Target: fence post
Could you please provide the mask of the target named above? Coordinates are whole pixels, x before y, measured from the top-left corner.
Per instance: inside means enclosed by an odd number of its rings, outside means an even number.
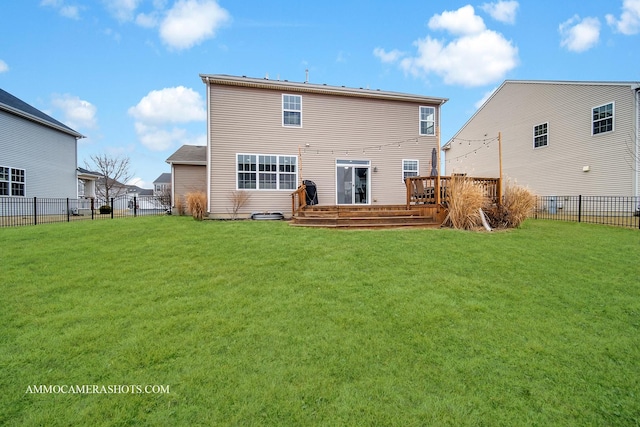
[[[134,211],[134,217],[137,217],[137,196],[134,196],[133,200],[134,206],[133,205]]]
[[[91,219],[94,220],[94,207],[95,209],[94,203],[94,199],[93,196],[90,200],[91,215]]]
[[[111,203],[111,210],[110,208],[111,214],[111,219],[115,218],[114,217],[114,198],[112,197],[110,201]]]
[[[34,215],[34,225],[37,225],[37,199],[34,195],[33,205]]]
[[[579,224],[581,222],[581,218],[582,202],[582,195],[579,195],[578,198],[578,220]]]
[[[70,222],[70,207],[69,198],[67,198],[66,201],[67,218],[67,222]]]

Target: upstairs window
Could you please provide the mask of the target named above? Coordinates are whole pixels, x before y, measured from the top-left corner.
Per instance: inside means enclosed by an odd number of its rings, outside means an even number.
[[[431,107],[421,106],[419,116],[420,114],[420,135],[435,135],[435,108]]]
[[[592,113],[592,134],[595,135],[602,133],[609,132],[613,131],[614,107],[613,103],[609,103],[604,105],[593,108]]]
[[[0,167],[0,196],[25,196],[25,170],[21,169],[5,167]]]
[[[297,95],[288,95],[284,94],[282,97],[283,123],[283,126],[288,127],[301,127],[302,125],[301,116],[302,112],[301,101],[301,96]]]
[[[403,181],[408,177],[418,176],[418,170],[419,161],[417,160],[403,160],[402,162],[403,176]]]
[[[536,126],[534,126],[534,139],[533,144],[534,148],[544,147],[548,145],[548,123],[544,123]]]

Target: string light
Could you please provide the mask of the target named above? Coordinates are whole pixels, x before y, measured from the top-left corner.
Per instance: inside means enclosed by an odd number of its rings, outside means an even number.
[[[471,147],[473,143],[481,143],[478,147],[471,149],[465,153],[459,155],[459,156],[451,158],[447,155],[446,158],[446,164],[454,161],[459,162],[462,158],[466,159],[468,155],[472,154],[476,155],[478,151],[485,147],[489,150],[492,143],[498,140],[498,137],[492,137],[494,138],[478,139],[474,140],[455,138],[450,140],[448,144],[451,145],[456,142],[460,145],[464,142],[468,143],[468,146]]]
[[[364,155],[368,151],[376,150],[381,152],[383,148],[392,147],[397,148],[401,148],[405,144],[412,143],[418,145],[419,143],[419,137],[414,137],[405,140],[379,145],[368,146],[355,148],[345,148],[338,150],[338,153],[343,152],[347,155],[351,153],[362,151]],[[336,150],[334,149],[314,149],[309,151],[309,153],[322,154],[335,154]],[[307,154],[307,150],[303,149],[301,154]]]

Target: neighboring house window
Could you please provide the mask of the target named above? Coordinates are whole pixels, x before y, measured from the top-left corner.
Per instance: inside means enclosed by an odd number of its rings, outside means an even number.
[[[407,177],[418,176],[418,170],[419,161],[417,160],[403,160],[402,162],[403,174],[403,182]]]
[[[420,106],[420,135],[435,135],[435,107],[430,107]]]
[[[593,120],[592,131],[593,135],[613,131],[614,106],[612,102],[608,104],[593,108],[592,113]]]
[[[548,123],[538,125],[534,126],[534,148],[544,147],[548,145]]]
[[[258,154],[237,154],[237,161],[238,180],[237,189],[281,190],[292,190],[296,188],[297,184],[297,157],[293,156],[285,156]]]
[[[0,196],[25,196],[25,170],[21,169],[5,167],[0,167]]]
[[[288,127],[301,127],[302,125],[301,116],[302,112],[301,101],[301,96],[297,95],[282,95],[283,122],[283,126]]]

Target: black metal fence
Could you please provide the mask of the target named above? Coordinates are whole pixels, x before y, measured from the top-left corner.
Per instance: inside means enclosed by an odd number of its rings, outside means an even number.
[[[79,220],[96,220],[155,215],[163,215],[170,213],[171,205],[170,196],[132,196],[124,195],[114,198],[107,199],[91,198],[50,198],[0,197],[0,227],[31,225],[60,222],[69,222]]]
[[[608,196],[580,196],[538,196],[536,209],[533,217],[537,219],[546,219],[577,222],[593,223],[634,228],[640,229],[640,197]]]

